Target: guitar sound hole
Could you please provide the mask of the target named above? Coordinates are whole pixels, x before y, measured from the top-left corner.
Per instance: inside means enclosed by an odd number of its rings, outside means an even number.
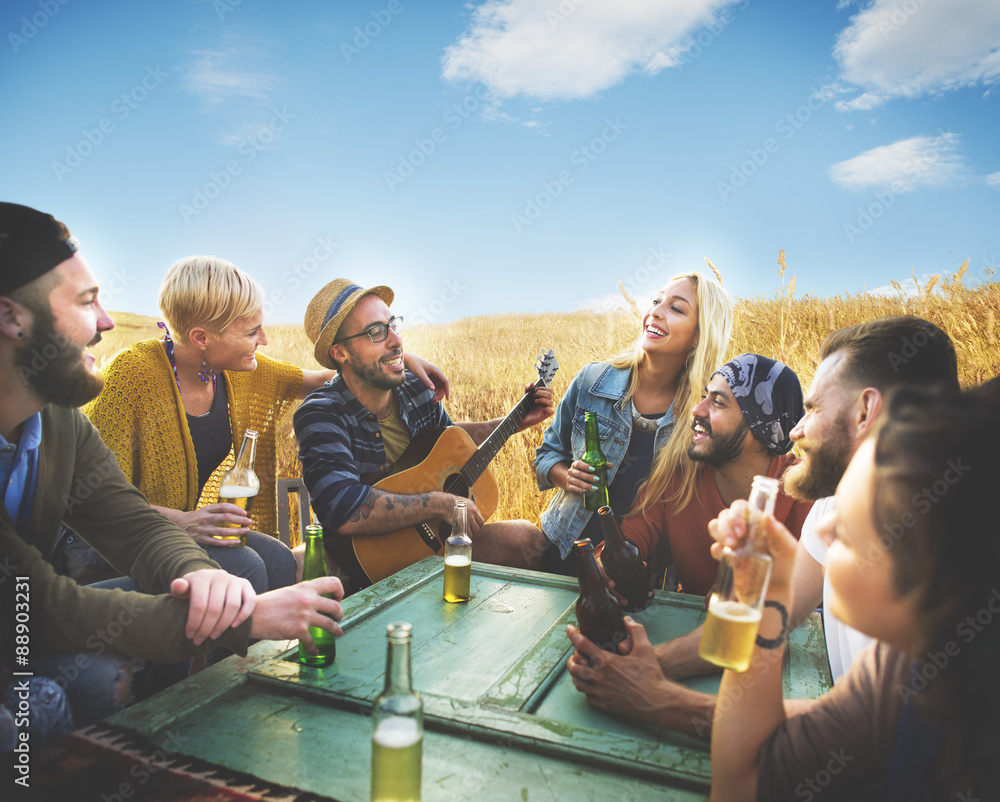
[[[469,487],[460,474],[452,474],[446,478],[443,484],[443,491],[454,495],[466,498],[470,498]]]

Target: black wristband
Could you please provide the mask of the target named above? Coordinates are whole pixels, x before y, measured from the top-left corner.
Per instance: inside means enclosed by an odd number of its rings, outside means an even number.
[[[788,632],[788,612],[784,605],[776,601],[770,600],[766,600],[764,606],[777,609],[781,617],[782,623],[781,631],[777,637],[770,639],[763,638],[758,634],[755,640],[756,645],[761,648],[767,650],[773,650],[778,648],[783,644]]]

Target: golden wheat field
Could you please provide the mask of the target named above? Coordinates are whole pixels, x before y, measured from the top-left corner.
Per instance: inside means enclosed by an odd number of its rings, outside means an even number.
[[[816,370],[818,349],[829,331],[883,315],[912,313],[936,323],[953,338],[957,350],[960,381],[968,387],[1000,374],[1000,346],[995,329],[1000,312],[1000,286],[987,270],[987,281],[970,287],[963,282],[965,264],[949,279],[930,278],[916,293],[904,293],[898,284],[896,296],[849,294],[830,298],[794,297],[795,278],[785,281],[784,254],[779,255],[778,289],[771,295],[736,300],[734,330],[726,359],[749,350],[779,359],[795,369],[805,389]],[[535,379],[534,363],[541,350],[552,348],[561,366],[553,384],[557,401],[573,376],[585,363],[601,360],[625,349],[639,333],[641,315],[633,303],[632,311],[594,312],[584,311],[556,314],[507,314],[467,318],[451,323],[407,328],[404,332],[404,348],[440,366],[451,381],[451,398],[444,403],[452,420],[485,420],[504,416],[520,399],[525,384]],[[494,519],[525,518],[536,523],[549,498],[537,490],[532,461],[542,436],[542,426],[512,437],[491,465],[501,488],[501,501]],[[264,350],[268,355],[310,369],[318,368],[312,356],[312,346],[299,326],[283,325],[266,328],[270,343]],[[160,336],[154,319],[125,313],[113,314],[118,325],[95,350],[101,365],[120,349],[139,339]],[[290,412],[279,425],[278,476],[300,476]]]

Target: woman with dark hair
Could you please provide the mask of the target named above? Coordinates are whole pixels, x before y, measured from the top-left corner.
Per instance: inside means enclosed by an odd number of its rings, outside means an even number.
[[[712,800],[803,799],[895,800],[1000,799],[1000,687],[995,679],[1000,651],[1000,535],[994,509],[997,455],[1000,451],[1000,380],[996,379],[966,394],[911,389],[900,390],[890,399],[884,423],[857,451],[839,485],[834,509],[821,525],[820,534],[829,545],[827,569],[833,590],[831,613],[878,641],[858,657],[840,684],[800,714],[787,718],[782,701],[781,663],[796,543],[782,526],[767,518],[768,546],[775,563],[752,666],[746,674],[724,672],[712,733]],[[743,536],[742,508],[735,505],[711,524],[715,553]]]

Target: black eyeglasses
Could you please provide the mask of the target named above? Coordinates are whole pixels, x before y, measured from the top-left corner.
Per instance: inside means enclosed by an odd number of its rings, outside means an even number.
[[[335,340],[334,345],[351,339],[365,335],[369,336],[373,343],[378,343],[383,341],[387,338],[390,327],[394,333],[398,333],[402,330],[403,324],[403,317],[393,316],[388,323],[374,324],[357,334]]]

